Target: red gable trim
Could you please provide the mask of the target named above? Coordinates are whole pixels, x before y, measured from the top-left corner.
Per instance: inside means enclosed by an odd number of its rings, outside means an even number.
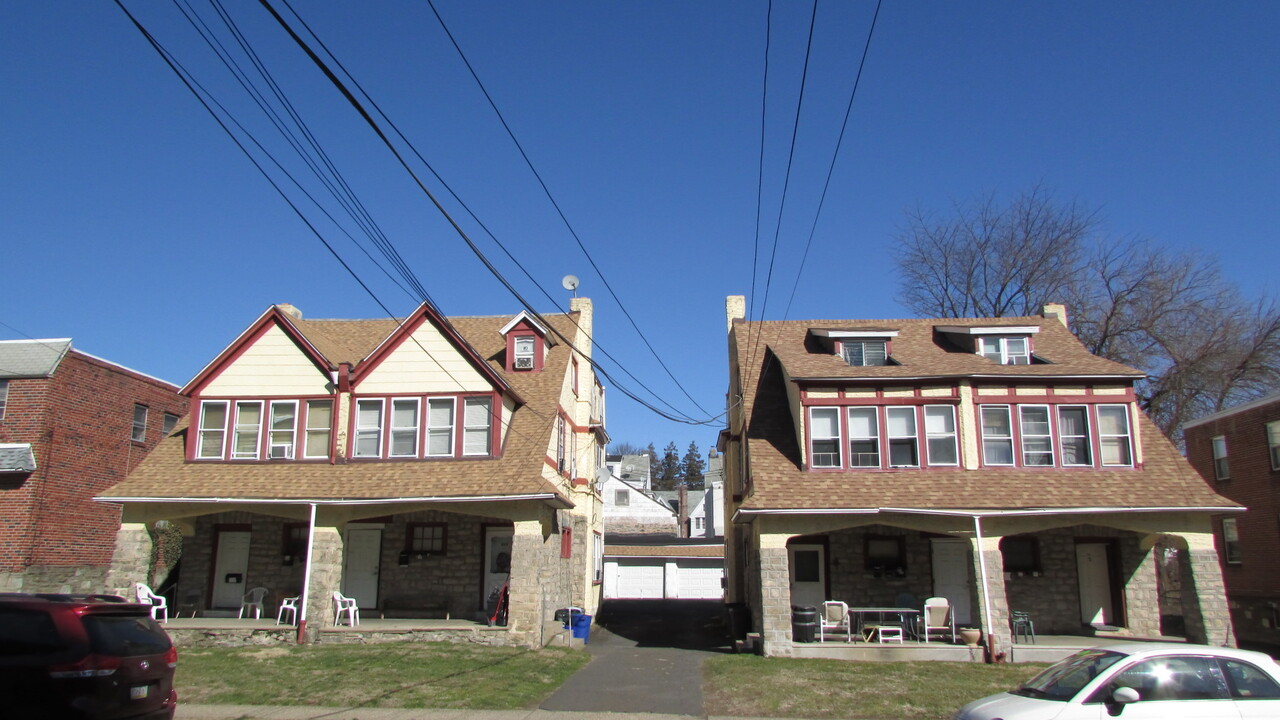
[[[439,331],[454,348],[483,376],[491,383],[496,391],[513,398],[518,405],[525,403],[507,383],[461,335],[446,318],[440,315],[427,303],[423,303],[382,342],[369,356],[359,363],[352,373],[352,385],[358,384],[364,376],[375,369],[397,348],[409,340],[411,334],[425,322],[428,322]]]
[[[185,386],[178,393],[188,397],[196,395],[210,381],[243,355],[250,347],[274,327],[279,327],[327,378],[337,368],[325,358],[305,337],[291,321],[288,315],[273,305]]]

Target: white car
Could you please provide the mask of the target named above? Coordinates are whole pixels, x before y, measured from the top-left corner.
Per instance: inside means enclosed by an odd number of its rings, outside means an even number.
[[[997,694],[967,704],[954,715],[954,720],[1147,720],[1250,720],[1280,717],[1280,666],[1269,656],[1260,652],[1199,645],[1118,642],[1083,650],[1053,665],[1013,691]]]

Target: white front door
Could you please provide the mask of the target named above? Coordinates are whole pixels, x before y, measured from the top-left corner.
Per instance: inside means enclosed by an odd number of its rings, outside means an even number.
[[[970,569],[971,565],[969,541],[960,539],[932,539],[931,545],[933,584],[934,596],[946,598],[949,602],[957,625],[973,624],[972,609],[973,583],[971,579]]]
[[[1076,552],[1081,614],[1081,621],[1086,625],[1111,624],[1115,618],[1112,597],[1108,556],[1108,545],[1104,543],[1082,543],[1076,545]]]
[[[491,598],[496,599],[496,594],[509,579],[510,575],[513,537],[514,532],[512,528],[487,528],[485,532],[485,564],[483,573],[484,581],[484,599],[487,604]]]
[[[792,545],[788,547],[789,563],[791,604],[820,608],[826,599],[826,587],[824,545]]]
[[[251,533],[247,531],[222,531],[218,533],[214,574],[212,601],[212,608],[238,610],[243,596],[247,591],[246,583],[251,537]]]
[[[345,535],[344,559],[342,581],[342,591],[345,596],[355,598],[359,607],[372,609],[378,607],[382,528],[348,528]]]

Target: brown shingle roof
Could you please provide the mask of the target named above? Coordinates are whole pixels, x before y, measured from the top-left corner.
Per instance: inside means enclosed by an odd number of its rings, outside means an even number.
[[[290,462],[185,462],[184,449],[189,430],[184,428],[163,441],[126,480],[104,493],[102,497],[301,499],[345,500],[426,497],[482,497],[558,493],[557,488],[541,477],[568,360],[570,347],[563,343],[551,348],[541,373],[506,373],[503,366],[504,341],[498,331],[509,317],[458,317],[450,322],[525,402],[513,415],[500,459],[403,461],[351,461],[339,464]],[[356,362],[371,353],[397,326],[396,320],[305,320],[295,324],[331,363]],[[577,314],[546,316],[556,329],[573,338]]]
[[[1005,376],[1015,377],[1110,376],[1142,377],[1143,373],[1113,361],[1094,356],[1057,320],[1038,317],[944,320],[920,319],[858,321],[767,321],[735,324],[740,357],[744,357],[758,336],[760,345],[772,349],[793,378],[889,378]],[[949,335],[935,330],[939,326],[987,327],[994,326],[1037,326],[1041,330],[1031,337],[1035,354],[1047,363],[1027,365],[1003,365],[957,347]],[[872,367],[852,367],[808,334],[811,329],[864,331],[871,327],[899,331],[891,342],[893,360],[900,364]]]
[[[951,509],[1077,508],[1086,507],[1233,507],[1234,503],[1215,494],[1160,431],[1143,415],[1138,421],[1145,459],[1143,468],[1100,470],[997,468],[811,472],[803,470],[795,425],[787,395],[787,375],[793,378],[874,379],[1005,376],[1067,376],[1100,375],[1130,379],[1143,375],[1118,363],[1092,356],[1057,320],[1038,318],[1006,318],[991,320],[806,321],[734,323],[738,357],[746,359],[757,333],[767,351],[758,353],[746,379],[742,400],[747,414],[746,441],[750,457],[752,491],[740,505],[745,510],[888,508]],[[1054,364],[1004,367],[975,354],[948,347],[933,331],[935,325],[1040,325],[1034,352]],[[893,344],[893,356],[904,364],[884,367],[852,367],[813,343],[808,329],[865,327],[871,324],[901,331]]]

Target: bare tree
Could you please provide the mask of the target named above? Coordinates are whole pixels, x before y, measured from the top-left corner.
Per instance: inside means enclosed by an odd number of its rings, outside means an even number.
[[[1246,300],[1220,273],[1214,259],[1195,253],[1171,253],[1141,239],[1104,237],[1098,230],[1098,213],[1072,203],[1058,203],[1043,187],[1037,186],[1001,206],[993,194],[954,208],[954,218],[939,220],[919,209],[908,213],[906,228],[899,235],[898,263],[906,306],[920,314],[946,317],[1037,315],[1046,302],[1067,303],[1073,331],[1090,351],[1144,371],[1149,376],[1137,386],[1139,402],[1161,429],[1178,440],[1183,422],[1274,391],[1280,381],[1280,309],[1273,300]]]

